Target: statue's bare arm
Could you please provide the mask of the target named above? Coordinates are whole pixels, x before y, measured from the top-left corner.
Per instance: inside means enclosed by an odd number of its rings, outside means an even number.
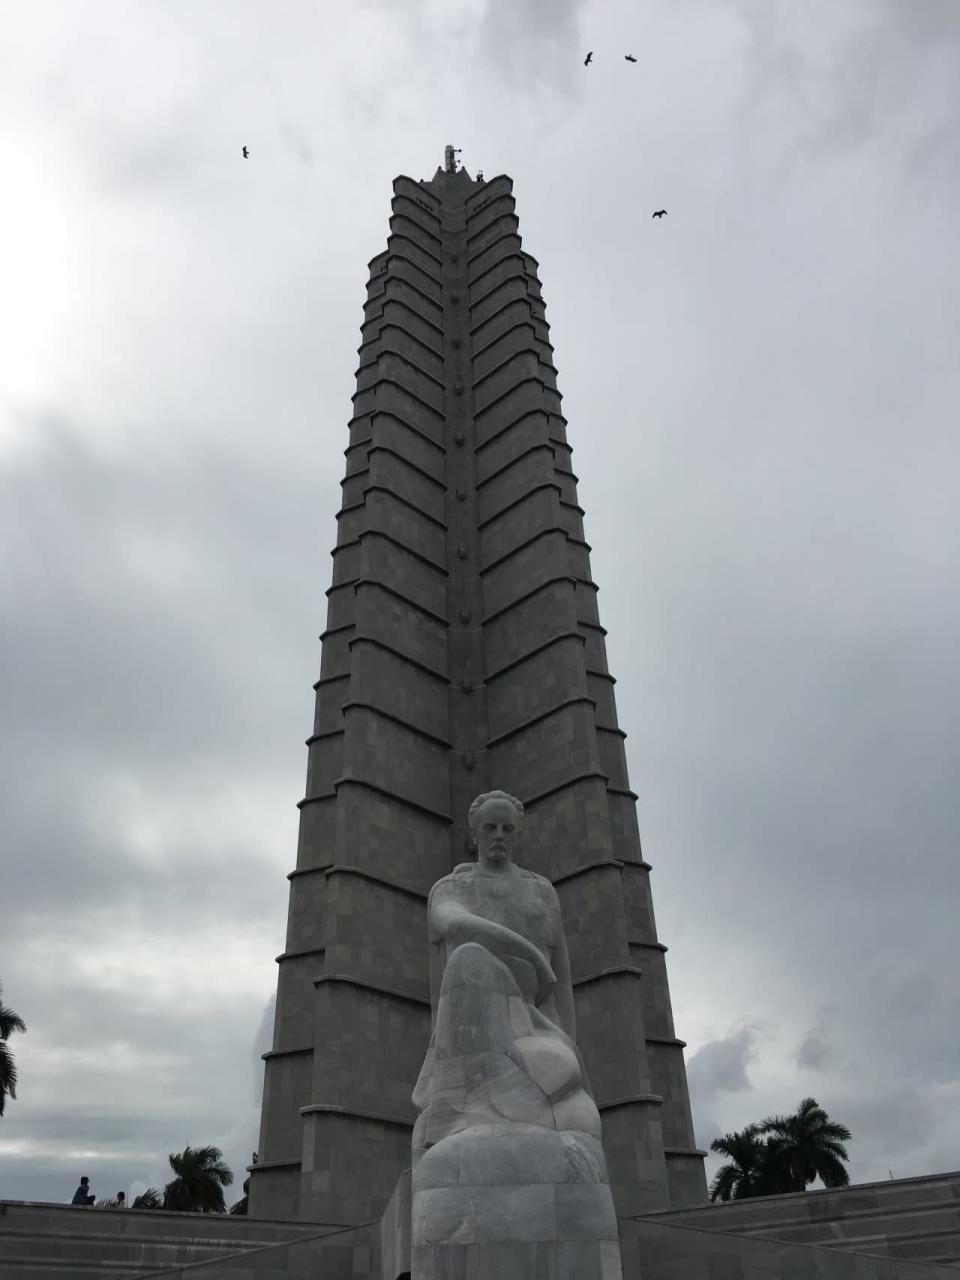
[[[547,999],[556,982],[556,977],[548,960],[537,946],[512,929],[474,913],[457,899],[449,888],[437,888],[431,897],[430,918],[434,931],[454,947],[469,942],[477,942],[502,959],[517,958],[532,965],[539,979],[538,1004]]]

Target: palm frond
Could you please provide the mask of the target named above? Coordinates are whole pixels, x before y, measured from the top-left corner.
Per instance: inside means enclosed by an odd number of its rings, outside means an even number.
[[[799,1117],[804,1117],[811,1116],[816,1112],[826,1120],[826,1114],[815,1098],[809,1096],[802,1099],[795,1114]]]
[[[0,1039],[5,1040],[15,1031],[25,1032],[27,1028],[22,1018],[11,1009],[3,1004],[2,996],[3,990],[2,982],[0,982]]]
[[[839,1187],[849,1185],[849,1175],[847,1170],[839,1160],[831,1156],[824,1154],[817,1163],[816,1171],[826,1187]]]
[[[844,1161],[849,1159],[848,1152],[843,1144],[829,1140],[818,1139],[818,1145],[820,1149],[838,1159]]]
[[[222,1151],[215,1146],[211,1146],[199,1147],[190,1149],[198,1164],[207,1165],[213,1164],[220,1161],[222,1157]]]
[[[18,1031],[22,1033],[27,1031],[27,1027],[23,1019],[13,1011],[4,1006],[0,1005],[0,1039],[7,1040],[14,1031]]]
[[[839,1142],[844,1142],[852,1140],[852,1133],[847,1127],[839,1123],[828,1120],[819,1126],[818,1133],[824,1138]]]
[[[132,1208],[137,1209],[160,1209],[162,1206],[163,1195],[157,1188],[149,1187],[133,1200]]]
[[[5,1042],[0,1041],[0,1117],[4,1114],[6,1096],[16,1099],[17,1069],[13,1054]]]
[[[710,1150],[722,1155],[732,1156],[736,1135],[731,1134],[727,1134],[713,1140],[710,1144]]]
[[[731,1164],[723,1165],[717,1172],[711,1184],[709,1195],[711,1202],[721,1201],[726,1202],[730,1201],[734,1194],[737,1180],[737,1168]]]
[[[773,1134],[782,1134],[789,1129],[791,1117],[780,1115],[771,1115],[762,1120],[757,1126],[758,1133],[762,1135]]]

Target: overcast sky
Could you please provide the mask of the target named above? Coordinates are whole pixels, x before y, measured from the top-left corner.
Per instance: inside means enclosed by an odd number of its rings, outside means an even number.
[[[0,1197],[68,1200],[82,1172],[101,1196],[166,1181],[168,1151],[215,1142],[239,1172],[257,1141],[259,1070],[283,933],[331,561],[368,260],[385,246],[393,176],[430,177],[453,141],[469,171],[513,176],[524,245],[539,261],[634,788],[689,1074],[699,1144],[812,1095],[853,1130],[850,1173],[858,1181],[960,1168],[960,991],[956,980],[960,877],[960,255],[960,9],[955,0],[312,0],[64,0],[0,2],[0,170],[4,181],[0,316],[0,981],[30,1031],[14,1038],[21,1088],[0,1122]]]

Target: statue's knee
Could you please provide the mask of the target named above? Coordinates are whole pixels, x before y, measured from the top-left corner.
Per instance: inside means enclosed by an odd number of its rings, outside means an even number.
[[[495,958],[483,944],[472,942],[467,942],[459,945],[451,952],[448,958],[446,967],[447,971],[458,972],[462,971],[466,974],[484,969],[496,962]]]
[[[468,987],[479,986],[487,990],[497,989],[510,979],[501,961],[480,943],[468,942],[459,945],[452,951],[447,960],[443,981],[444,986]]]

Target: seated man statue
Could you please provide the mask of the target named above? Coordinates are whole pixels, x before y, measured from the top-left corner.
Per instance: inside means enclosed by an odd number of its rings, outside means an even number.
[[[523,804],[500,790],[477,797],[468,813],[478,862],[462,864],[433,886],[428,907],[433,970],[439,977],[430,1045],[412,1098],[419,1114],[413,1133],[413,1280],[444,1280],[464,1273],[481,1280],[507,1274],[576,1276],[578,1280],[620,1280],[617,1226],[601,1142],[601,1125],[577,1047],[570,971],[557,892],[546,878],[515,865],[511,856],[523,823]]]

